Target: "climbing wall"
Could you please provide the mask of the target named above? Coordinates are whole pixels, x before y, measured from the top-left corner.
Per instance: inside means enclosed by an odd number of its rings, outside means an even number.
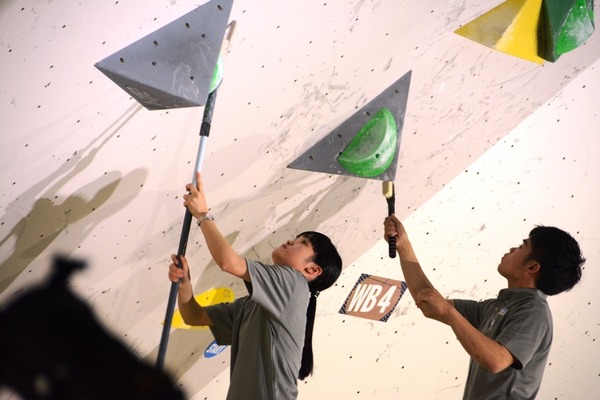
[[[236,0],[230,18],[238,23],[227,54],[202,171],[209,203],[222,232],[242,255],[267,259],[273,247],[306,229],[323,230],[338,246],[347,266],[336,286],[320,295],[315,335],[315,374],[300,386],[300,399],[397,398],[460,399],[469,360],[449,328],[422,317],[407,293],[385,309],[386,321],[365,317],[355,302],[354,315],[339,312],[363,275],[403,282],[397,259],[388,258],[381,227],[387,211],[380,181],[286,167],[409,71],[412,75],[395,176],[396,211],[406,224],[424,268],[437,288],[447,296],[474,298],[492,297],[506,284],[495,270],[500,258],[537,224],[557,225],[571,232],[581,243],[587,262],[582,283],[570,292],[550,299],[555,319],[555,341],[539,398],[597,398],[600,352],[597,339],[600,297],[593,288],[600,253],[598,203],[598,108],[600,40],[595,33],[585,43],[553,62],[536,63],[492,49],[453,32],[492,8],[483,2],[325,2]],[[141,359],[155,362],[170,284],[165,276],[170,254],[176,251],[184,212],[181,197],[192,178],[203,107],[151,111],[143,107],[93,65],[201,5],[193,1],[112,1],[60,2],[3,2],[0,8],[0,118],[3,127],[0,142],[0,304],[46,277],[52,255],[60,253],[87,260],[89,268],[72,279],[73,289],[94,309],[100,320]],[[222,399],[227,389],[229,349],[213,356],[209,331],[172,330],[165,367],[191,399]],[[246,293],[242,284],[220,272],[208,254],[198,230],[192,229],[187,252],[196,293],[223,286],[239,297]],[[0,399],[19,399],[15,394],[2,389]]]

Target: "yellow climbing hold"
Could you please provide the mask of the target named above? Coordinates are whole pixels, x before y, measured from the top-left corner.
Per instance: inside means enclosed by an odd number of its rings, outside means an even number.
[[[538,38],[537,29],[542,4],[542,0],[508,0],[455,31],[455,33],[499,51],[540,64],[545,60],[538,55]]]
[[[225,303],[234,302],[235,296],[232,290],[227,288],[213,288],[195,296],[196,301],[203,307],[221,303]],[[172,327],[178,329],[194,329],[192,330],[208,329],[208,326],[191,326],[186,324],[183,319],[179,310],[175,310],[172,321]]]

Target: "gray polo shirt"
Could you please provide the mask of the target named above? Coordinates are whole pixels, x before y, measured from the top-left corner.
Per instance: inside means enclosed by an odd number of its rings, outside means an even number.
[[[488,337],[495,340],[507,348],[517,360],[513,365],[498,373],[494,374],[488,371],[471,358],[463,400],[535,399],[540,387],[552,341],[553,333],[552,316],[544,294],[537,289],[519,288],[501,290],[497,299],[491,299],[478,302],[467,300],[454,300],[455,307],[471,324]]]
[[[277,265],[269,265],[246,259],[251,282],[246,282],[250,295],[237,299],[232,303],[215,305],[205,308],[214,325],[210,328],[218,344],[231,346],[230,383],[227,399],[232,400],[281,400],[296,399],[298,394],[297,383],[303,349],[309,293],[308,283],[301,273],[289,267]]]

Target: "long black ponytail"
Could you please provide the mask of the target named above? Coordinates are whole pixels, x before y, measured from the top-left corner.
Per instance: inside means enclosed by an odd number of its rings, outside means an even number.
[[[303,380],[313,373],[313,361],[312,340],[318,294],[333,285],[341,273],[342,267],[342,260],[336,248],[327,236],[318,232],[310,231],[301,233],[298,237],[307,237],[313,248],[315,254],[312,261],[322,269],[322,272],[316,279],[309,283],[310,295],[309,303],[307,309],[307,318],[305,336],[305,341],[302,356],[301,367],[299,373],[299,379]]]

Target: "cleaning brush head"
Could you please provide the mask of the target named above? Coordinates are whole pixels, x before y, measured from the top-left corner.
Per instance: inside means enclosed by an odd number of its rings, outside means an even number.
[[[385,198],[388,199],[392,198],[394,195],[394,189],[393,182],[389,181],[383,181],[382,184],[382,192]]]

